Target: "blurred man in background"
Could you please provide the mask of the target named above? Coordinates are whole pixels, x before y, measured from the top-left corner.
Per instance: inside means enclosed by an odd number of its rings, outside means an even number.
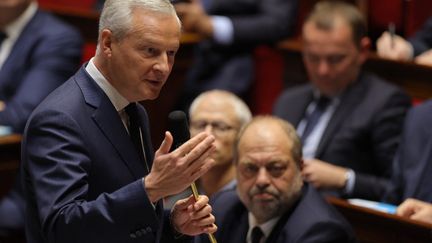
[[[0,129],[0,135],[11,133],[22,133],[27,120],[34,108],[53,90],[59,86],[77,70],[81,59],[82,45],[82,39],[79,33],[74,29],[53,16],[39,9],[36,1],[30,0],[1,0],[0,5],[0,126],[4,129]],[[24,201],[18,176],[14,187],[5,197],[0,199],[0,235],[8,235],[12,232],[22,230],[24,226]]]
[[[325,193],[341,197],[355,197],[379,201],[389,185],[393,159],[397,149],[405,115],[411,104],[409,96],[398,87],[362,70],[362,65],[367,59],[371,40],[366,35],[366,25],[364,17],[356,7],[347,3],[335,1],[319,1],[303,24],[303,60],[311,83],[288,89],[281,94],[274,106],[274,114],[294,124],[302,140],[305,163],[302,172],[304,179]]]

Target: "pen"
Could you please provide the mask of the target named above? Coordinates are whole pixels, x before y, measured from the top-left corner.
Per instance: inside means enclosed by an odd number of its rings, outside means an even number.
[[[394,47],[395,31],[395,24],[392,22],[390,22],[388,26],[388,30],[390,34],[390,41],[391,49],[395,48]]]

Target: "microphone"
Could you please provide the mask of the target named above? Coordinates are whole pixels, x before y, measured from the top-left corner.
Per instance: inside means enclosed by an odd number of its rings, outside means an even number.
[[[168,116],[168,129],[172,135],[174,140],[172,145],[170,151],[174,150],[190,139],[190,134],[186,114],[182,111],[179,110],[171,112]],[[195,200],[198,200],[199,194],[195,182],[190,185]],[[211,243],[218,243],[213,235],[214,234],[209,233],[208,236]]]

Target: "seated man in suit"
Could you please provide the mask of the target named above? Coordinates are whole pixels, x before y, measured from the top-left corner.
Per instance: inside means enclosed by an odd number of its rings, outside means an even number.
[[[213,166],[215,161],[209,157],[214,149],[214,137],[204,132],[189,140],[173,151],[169,152],[173,142],[173,136],[166,131],[164,140],[156,152],[152,148],[148,118],[145,110],[137,101],[157,98],[173,67],[174,59],[180,44],[181,24],[171,3],[167,0],[107,0],[100,16],[98,43],[96,55],[72,77],[48,96],[35,110],[29,119],[24,133],[22,145],[22,168],[21,172],[26,201],[26,225],[27,243],[53,242],[72,243],[80,242],[129,243],[135,242],[164,243],[185,241],[189,238],[178,234],[191,235],[216,232],[213,218],[207,196],[200,196],[197,201],[192,197],[178,201],[171,211],[163,211],[162,198],[181,192]]]
[[[403,60],[407,61],[412,60],[419,64],[428,65],[432,65],[432,17],[430,17],[425,23],[420,30],[415,33],[415,35],[407,40],[402,37],[388,32],[384,32],[377,41],[377,52],[379,56],[386,58],[397,60]]]
[[[432,203],[432,139],[432,131],[429,126],[432,122],[432,99],[412,108],[408,113],[405,121],[399,148],[394,161],[392,177],[392,183],[388,191],[383,197],[383,201],[398,204],[409,198],[413,198]]]
[[[190,132],[192,137],[197,135],[201,132],[205,131],[215,136],[215,150],[211,156],[216,162],[215,166],[213,167],[197,181],[198,190],[210,197],[221,190],[226,190],[235,186],[235,170],[233,162],[233,146],[237,134],[243,125],[250,121],[252,115],[247,105],[238,97],[228,91],[218,90],[211,90],[200,94],[192,103],[189,110]],[[192,191],[188,188],[185,192],[167,199],[166,207],[170,207],[174,198],[183,198],[191,195]]]
[[[11,126],[14,132],[22,133],[28,118],[35,107],[53,90],[60,85],[78,69],[82,51],[82,39],[78,31],[51,15],[38,9],[37,1],[32,0],[17,0],[13,1],[0,1],[0,30],[4,35],[3,42],[0,42],[0,125]]]
[[[193,0],[189,0],[174,4],[182,22],[184,30],[191,33],[196,33],[203,38],[195,49],[194,62],[187,76],[179,104],[185,111],[195,97],[206,90],[217,89],[227,90],[241,97],[245,97],[250,89],[254,76],[254,66],[252,54],[255,47],[262,45],[272,45],[292,35],[294,30],[299,0]]]
[[[0,1],[0,126],[7,126],[1,131],[18,133],[22,133],[26,122],[34,108],[53,90],[60,85],[75,72],[81,59],[82,38],[78,32],[50,14],[38,9],[37,2],[32,0],[15,0],[13,1]],[[14,187],[4,198],[0,198],[0,235],[7,235],[16,230],[24,230],[24,201],[18,176]]]
[[[356,242],[350,226],[336,210],[328,204],[314,188],[303,182],[301,174],[302,160],[301,144],[294,128],[284,120],[269,116],[260,116],[255,118],[241,130],[235,144],[235,155],[234,162],[236,167],[237,189],[228,190],[217,194],[212,202],[215,217],[219,228],[215,236],[219,242],[228,243],[236,243],[241,242],[254,243],[270,242],[274,243],[343,242]],[[196,238],[196,242],[208,242],[205,237]]]
[[[362,65],[367,58],[370,41],[366,36],[366,26],[364,18],[357,8],[347,3],[332,1],[319,1],[303,24],[303,60],[311,83],[292,88],[283,92],[274,105],[274,114],[294,124],[302,140],[305,163],[302,172],[305,180],[324,192],[343,197],[355,197],[373,200],[379,200],[388,186],[392,168],[392,162],[397,148],[403,121],[407,110],[410,106],[410,99],[400,88],[385,82],[376,76],[362,71]]]
[[[415,199],[409,198],[404,201],[397,209],[397,215],[409,218],[413,220],[416,220],[432,224],[432,204],[430,203]]]

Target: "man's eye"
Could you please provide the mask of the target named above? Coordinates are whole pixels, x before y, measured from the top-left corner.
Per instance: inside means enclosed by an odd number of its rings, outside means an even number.
[[[242,171],[245,176],[249,177],[254,176],[257,172],[259,168],[257,166],[251,165],[245,165],[244,167],[243,165],[243,169]]]
[[[169,56],[174,57],[176,55],[176,51],[168,51],[167,54]]]
[[[287,168],[287,166],[283,165],[271,165],[266,168],[269,173],[274,177],[278,177],[282,175],[285,171]]]
[[[345,57],[344,55],[339,55],[335,56],[331,56],[328,58],[328,62],[332,64],[340,63]]]
[[[144,52],[148,55],[155,55],[157,51],[156,49],[151,47],[148,47],[144,49]]]

